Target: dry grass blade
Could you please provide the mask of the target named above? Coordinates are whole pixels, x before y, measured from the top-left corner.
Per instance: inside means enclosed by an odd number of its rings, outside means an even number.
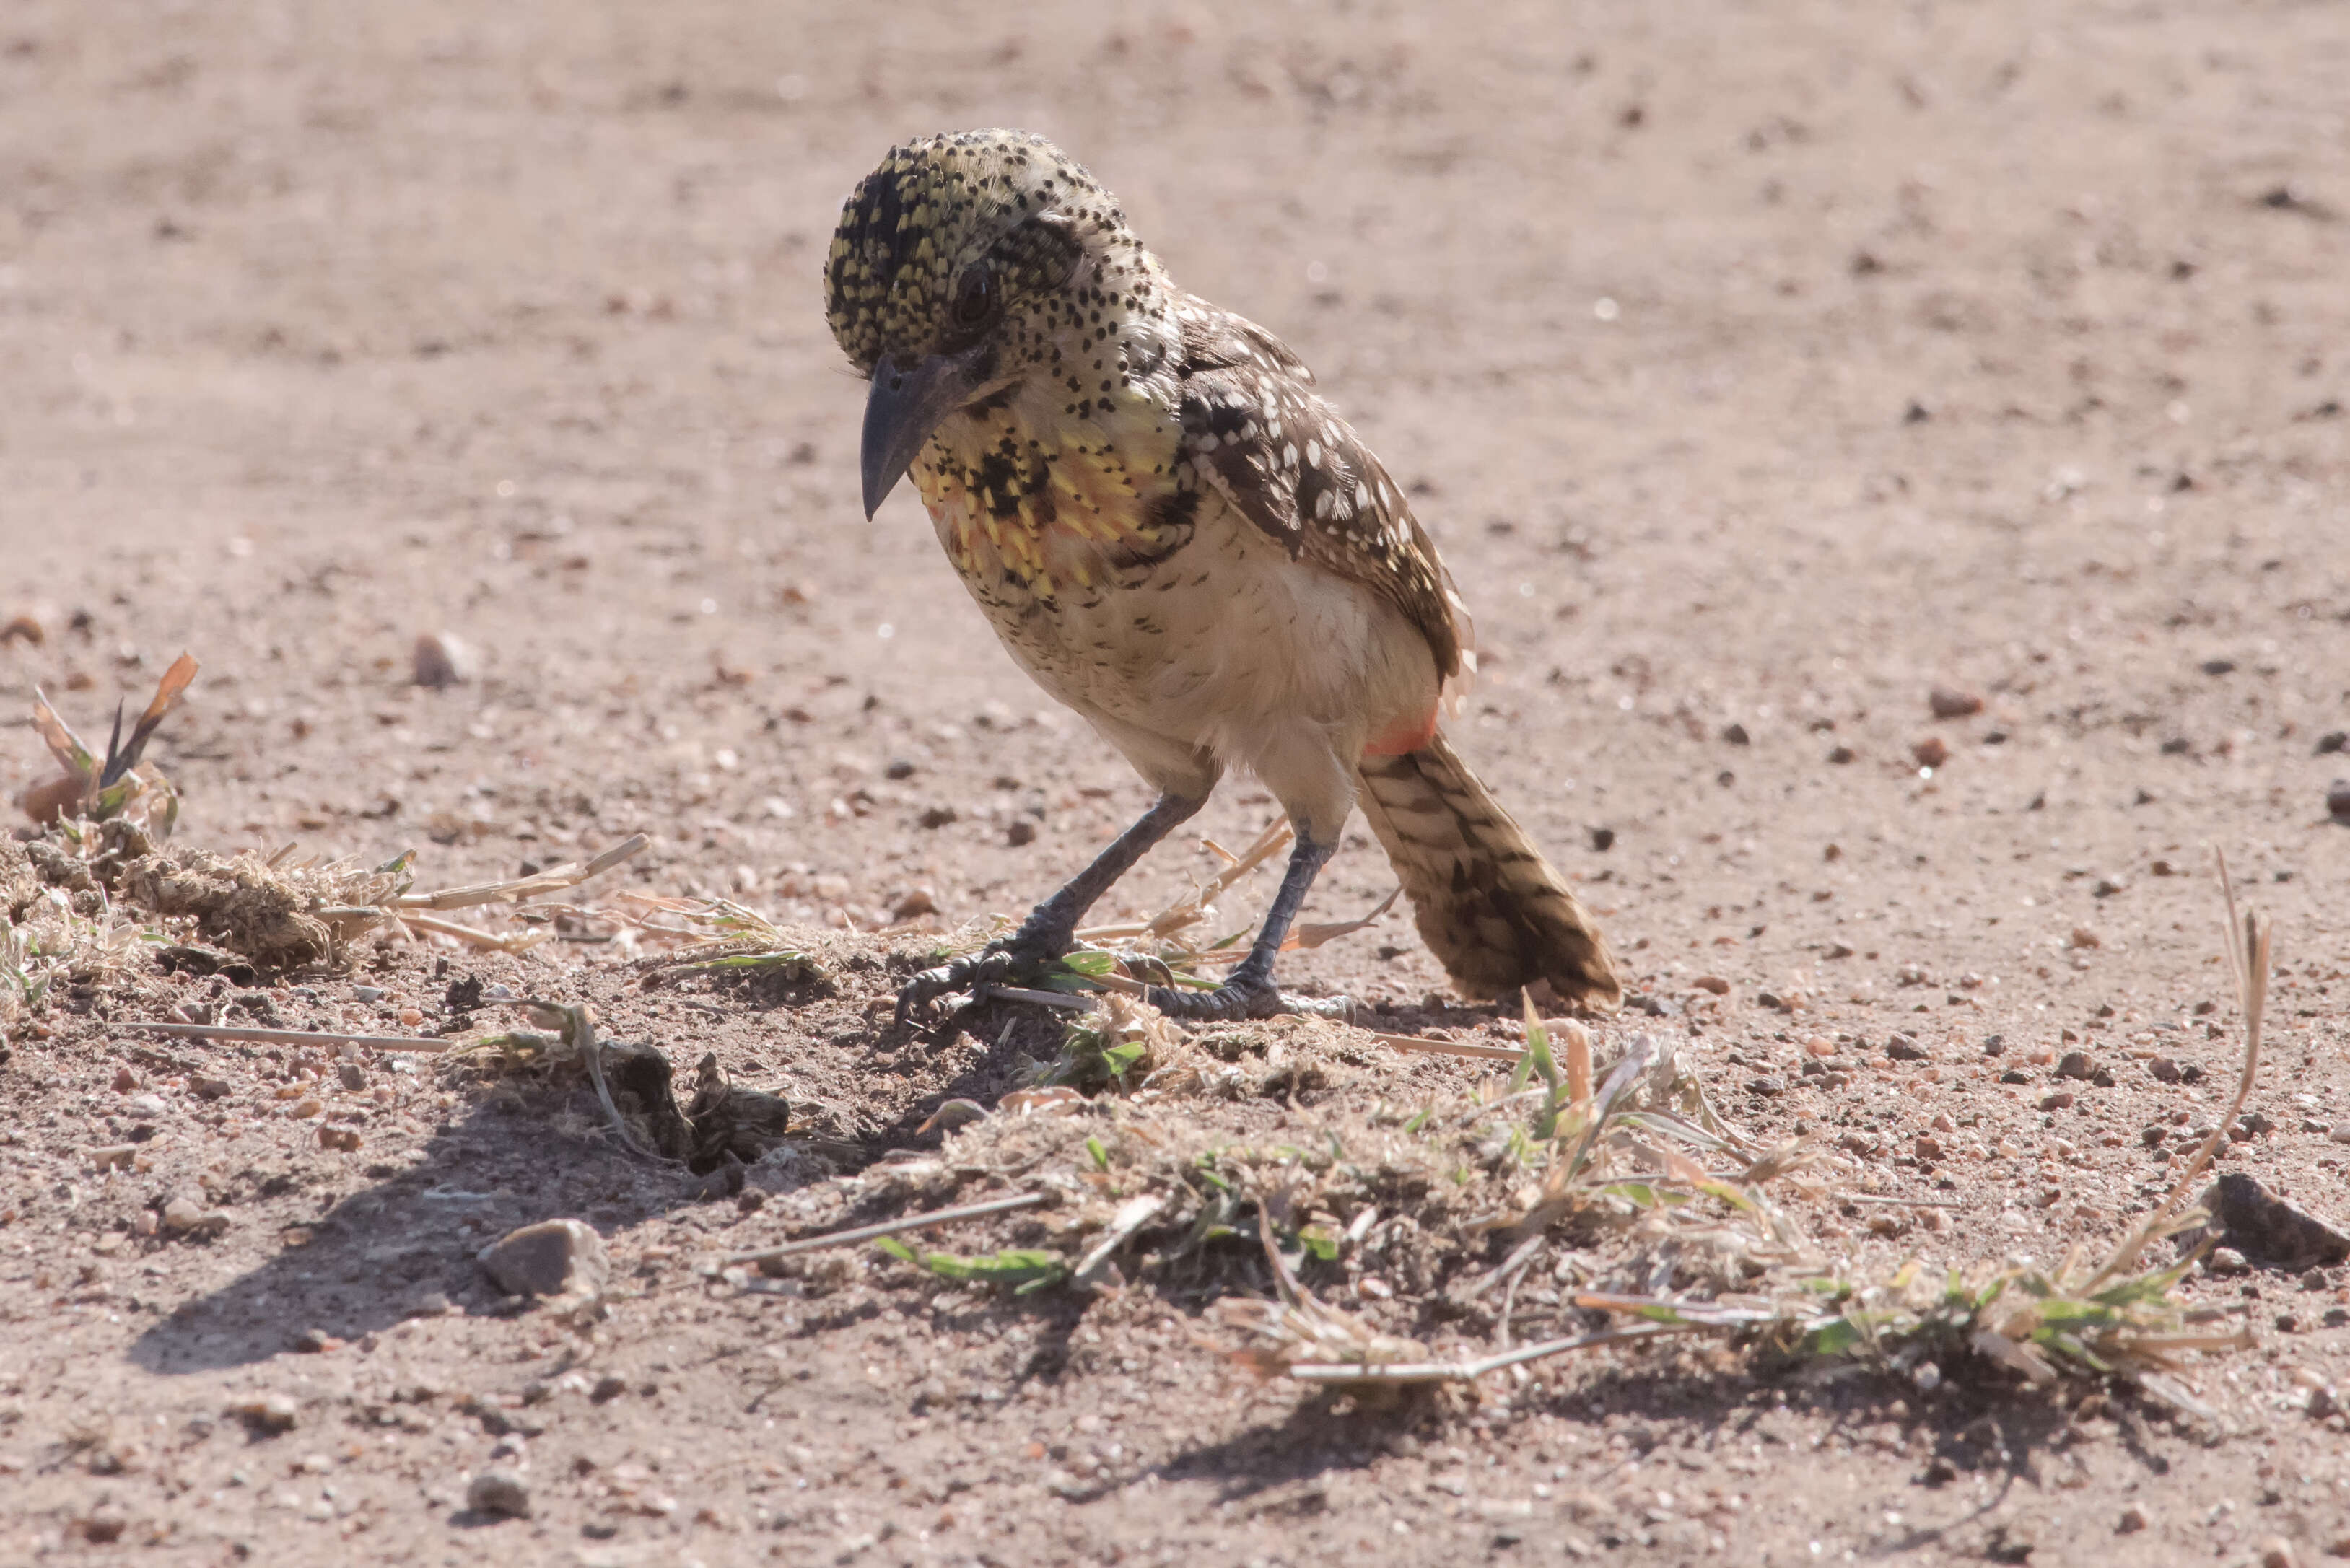
[[[712,1261],[718,1266],[733,1267],[774,1262],[806,1252],[869,1241],[956,1222],[1043,1205],[1055,1200],[1052,1193],[1038,1192],[1012,1196],[912,1215],[841,1231],[805,1238],[770,1248],[725,1254]]]
[[[604,1071],[601,1046],[596,1036],[594,1011],[589,1006],[556,1003],[537,999],[526,999],[519,1003],[540,1027],[557,1029],[563,1044],[577,1054],[587,1071],[600,1104],[626,1148],[645,1158],[666,1162],[659,1151],[648,1147],[639,1139],[615,1103]]]
[[[375,1050],[440,1054],[453,1049],[451,1042],[442,1040],[358,1034],[345,1033],[279,1030],[210,1024],[131,1021],[119,1026],[189,1038],[335,1048],[349,1043]]]
[[[1215,899],[1287,846],[1294,835],[1285,818],[1270,823],[1246,849],[1235,856],[1210,839],[1201,839],[1201,846],[1222,861],[1222,867],[1191,892],[1147,920],[1093,927],[1076,933],[1082,941],[1093,942],[1138,938],[1165,940],[1209,918]]]
[[[1072,1276],[1073,1283],[1088,1286],[1104,1272],[1116,1251],[1165,1209],[1170,1200],[1169,1194],[1142,1194],[1128,1199],[1118,1210],[1095,1246],[1080,1260]]]
[[[404,893],[385,901],[391,910],[444,910],[494,902],[521,902],[536,896],[574,888],[629,859],[650,845],[649,836],[638,834],[599,853],[584,865],[568,864],[520,878],[454,888],[428,893]]]
[[[2240,914],[2223,852],[2215,849],[2215,863],[2226,912],[2225,942],[2245,1024],[2243,1060],[2234,1097],[2164,1199],[2147,1219],[2128,1235],[2088,1282],[2093,1290],[2135,1265],[2148,1245],[2183,1228],[2177,1219],[2186,1194],[2209,1166],[2249,1098],[2257,1075],[2272,954],[2272,929],[2268,918],[2255,911]]]

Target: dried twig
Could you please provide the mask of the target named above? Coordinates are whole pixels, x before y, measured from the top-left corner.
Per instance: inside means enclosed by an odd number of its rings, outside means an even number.
[[[724,1254],[713,1261],[720,1267],[762,1264],[795,1255],[880,1239],[963,1220],[1038,1206],[1053,1201],[1054,1194],[1038,1191],[941,1210],[817,1236],[804,1238],[769,1249]]]
[[[526,931],[500,935],[413,911],[400,914],[400,923],[410,928],[447,936],[481,950],[503,951],[511,955],[517,955],[547,940],[548,933],[542,931]]]
[[[348,1043],[377,1050],[440,1054],[451,1050],[457,1043],[444,1040],[411,1037],[380,1036],[342,1032],[312,1032],[168,1022],[129,1021],[118,1026],[183,1037],[333,1048]]]
[[[2256,911],[2240,914],[2223,852],[2215,847],[2215,865],[2227,912],[2225,940],[2245,1023],[2244,1055],[2235,1096],[2161,1204],[2123,1241],[2085,1287],[2085,1294],[2131,1267],[2152,1242],[2176,1230],[2171,1221],[2189,1189],[2206,1169],[2240,1116],[2254,1085],[2259,1063],[2266,993],[2271,967],[2272,929],[2267,917]]]
[[[1372,1038],[1391,1048],[1409,1053],[1515,1063],[1525,1054],[1522,1048],[1497,1046],[1377,1033],[1372,1033]]]
[[[1429,1362],[1367,1366],[1352,1364],[1297,1364],[1287,1368],[1287,1375],[1301,1381],[1327,1384],[1418,1384],[1471,1380],[1498,1370],[1557,1355],[1609,1345],[1699,1331],[1700,1324],[1640,1324],[1531,1345],[1470,1362]]]
[[[387,901],[387,907],[394,910],[426,909],[443,910],[495,902],[521,902],[538,895],[574,888],[633,857],[648,846],[650,838],[639,833],[598,853],[584,865],[567,864],[517,879],[471,885],[427,893],[401,895]]]
[[[1129,1199],[1117,1212],[1099,1241],[1082,1258],[1072,1276],[1074,1283],[1089,1285],[1107,1263],[1113,1252],[1162,1210],[1170,1200],[1170,1194],[1144,1194]]]

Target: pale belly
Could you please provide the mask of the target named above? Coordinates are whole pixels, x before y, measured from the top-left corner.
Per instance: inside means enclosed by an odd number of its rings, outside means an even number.
[[[1295,812],[1343,817],[1354,768],[1368,742],[1433,722],[1440,683],[1427,641],[1395,607],[1364,587],[1292,557],[1213,494],[1198,509],[1190,539],[1161,560],[1119,567],[1102,546],[1076,537],[1040,540],[1054,589],[1044,595],[982,558],[962,576],[1013,656],[1055,698],[1089,719],[1161,788],[1186,788],[1185,769],[1240,767],[1259,774]],[[954,518],[933,514],[942,542],[954,556]]]

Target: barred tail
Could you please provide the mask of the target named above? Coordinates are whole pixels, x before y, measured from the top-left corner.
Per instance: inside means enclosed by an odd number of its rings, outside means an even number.
[[[1412,903],[1419,930],[1461,992],[1479,999],[1504,996],[1538,979],[1547,980],[1562,1001],[1610,1008],[1621,1001],[1622,988],[1612,954],[1595,919],[1514,820],[1440,734],[1418,751],[1399,755],[1366,757],[1360,765],[1361,805]]]

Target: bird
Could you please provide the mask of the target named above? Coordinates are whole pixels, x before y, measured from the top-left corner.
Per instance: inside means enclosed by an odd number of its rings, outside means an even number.
[[[929,136],[893,147],[847,198],[824,264],[827,325],[867,389],[860,441],[861,498],[868,524],[900,480],[910,477],[956,574],[1014,659],[1050,695],[1086,719],[1157,793],[1149,810],[1007,935],[910,981],[896,998],[900,1022],[929,1012],[943,996],[1037,976],[1071,950],[1084,913],[1152,847],[1199,811],[1227,771],[1253,774],[1284,810],[1295,836],[1281,883],[1247,954],[1213,990],[1150,987],[1146,1000],[1179,1021],[1234,1022],[1288,1012],[1347,1012],[1347,1000],[1284,994],[1274,981],[1276,953],[1358,804],[1409,897],[1418,929],[1462,995],[1490,1001],[1545,981],[1560,1002],[1602,1011],[1621,1002],[1622,981],[1594,916],[1455,749],[1440,725],[1475,670],[1474,628],[1453,582],[1400,487],[1317,390],[1304,361],[1269,330],[1178,288],[1101,182],[1047,139],[1027,131],[987,130]]]

